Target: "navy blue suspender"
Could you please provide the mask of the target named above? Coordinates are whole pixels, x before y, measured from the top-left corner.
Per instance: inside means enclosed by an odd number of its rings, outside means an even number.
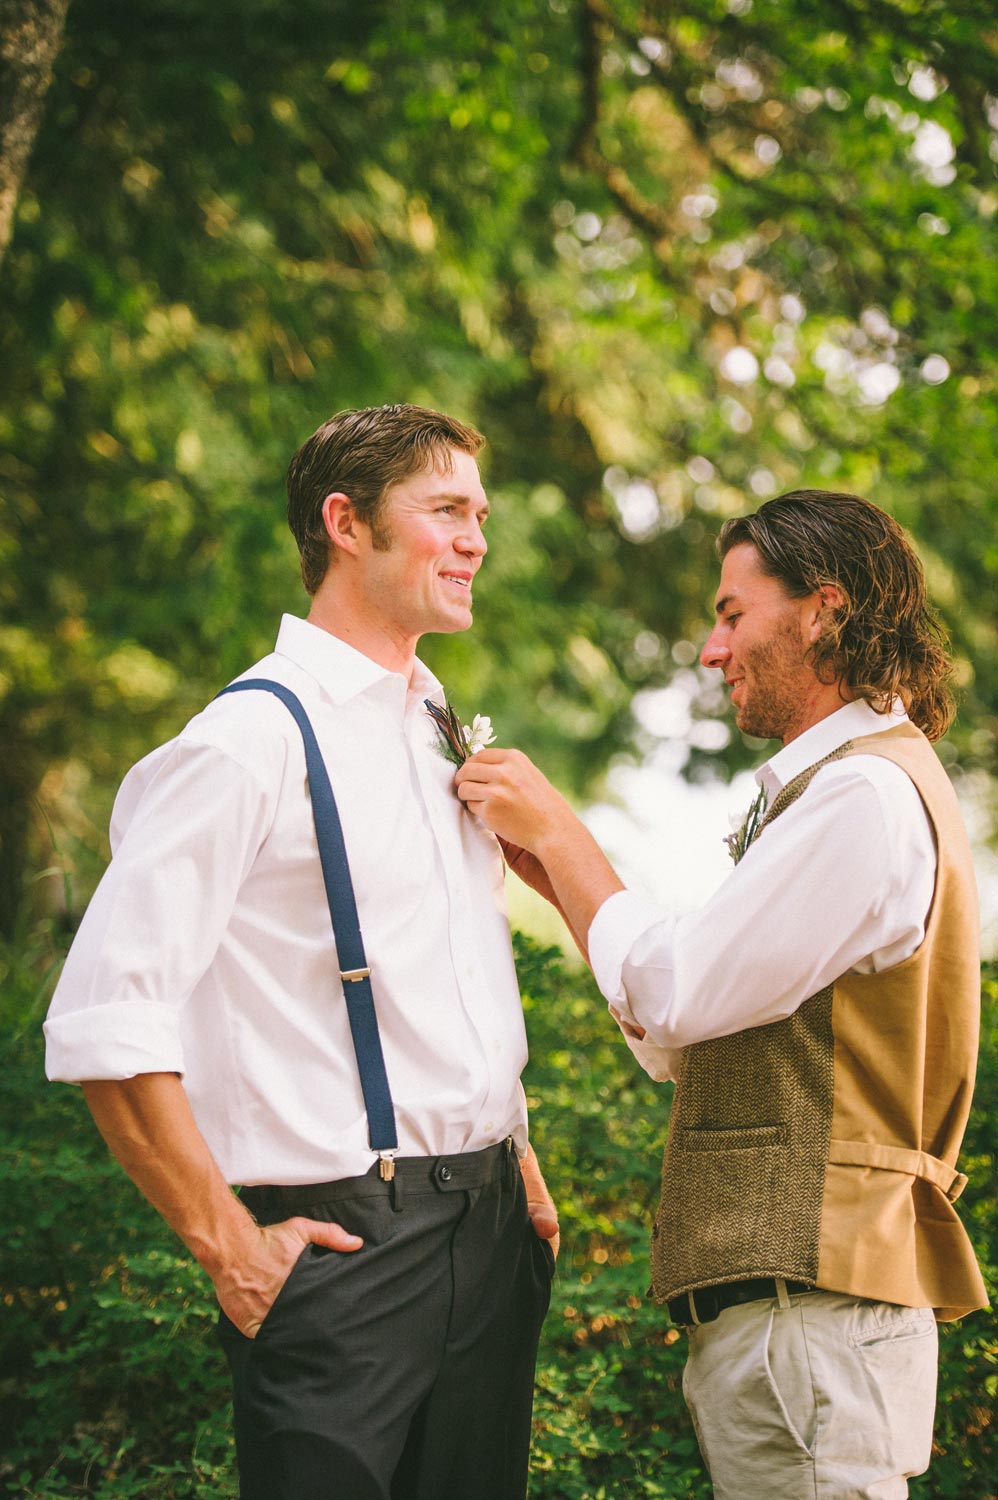
[[[394,1174],[394,1153],[398,1145],[395,1115],[385,1065],[370,979],[344,840],[335,798],[312,725],[298,697],[284,685],[268,679],[248,679],[229,684],[217,697],[233,692],[257,690],[270,692],[283,702],[296,721],[303,740],[317,842],[347,1010],[367,1114],[370,1147],[380,1155],[380,1175],[389,1182]]]

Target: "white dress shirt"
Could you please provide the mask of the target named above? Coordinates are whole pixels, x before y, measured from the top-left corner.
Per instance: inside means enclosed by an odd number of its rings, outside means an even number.
[[[227,1180],[235,1184],[322,1182],[365,1173],[376,1159],[368,1144],[367,1123],[322,879],[300,732],[288,709],[270,692],[230,694],[209,704],[179,735],[135,765],[121,785],[111,825],[113,859],[84,917],[57,987],[46,1026],[48,1077],[73,1082],[166,1070],[182,1074],[195,1118]],[[521,1153],[526,1148],[526,1112],[520,1074],[526,1060],[526,1040],[505,909],[503,860],[497,841],[459,802],[423,699],[443,697],[438,681],[418,662],[410,684],[307,621],[285,616],[274,652],[242,675],[275,679],[298,694],[313,724],[338,802],[397,1118],[400,1156],[474,1151],[512,1134]]]
[[[932,826],[912,781],[898,766],[880,756],[855,755],[828,764],[816,773],[806,793],[767,827],[703,908],[677,918],[627,890],[609,897],[596,914],[588,935],[590,959],[600,989],[622,1020],[646,1029],[645,1041],[628,1040],[637,1058],[653,1078],[675,1077],[678,1048],[786,1018],[808,998],[847,972],[876,973],[907,959],[921,943],[935,883],[936,849]],[[907,719],[900,705],[885,716],[856,699],[786,745],[755,775],[771,806],[783,786],[847,741],[886,730]]]

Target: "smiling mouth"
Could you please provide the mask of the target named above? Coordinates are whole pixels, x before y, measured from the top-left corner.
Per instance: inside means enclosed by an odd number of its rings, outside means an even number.
[[[451,584],[470,592],[472,580],[471,576],[465,577],[446,573],[441,575],[445,581]]]

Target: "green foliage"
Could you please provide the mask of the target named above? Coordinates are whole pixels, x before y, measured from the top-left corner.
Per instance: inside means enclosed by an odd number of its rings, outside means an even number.
[[[0,1263],[3,1302],[3,1357],[0,1378],[0,1430],[6,1435],[0,1462],[0,1492],[29,1500],[83,1494],[102,1500],[185,1500],[192,1496],[235,1497],[224,1362],[213,1341],[214,1305],[210,1283],[112,1161],[98,1136],[79,1091],[45,1086],[39,1042],[45,987],[38,984],[43,944],[4,954],[0,970],[3,998],[3,1104],[0,1182],[7,1211]]]
[[[734,768],[748,755],[715,684],[694,667],[713,578],[712,538],[722,517],[797,483],[864,490],[913,529],[956,646],[964,712],[950,749],[966,766],[990,768],[998,688],[988,604],[998,571],[992,459],[998,368],[987,312],[995,303],[998,50],[989,0],[923,4],[691,0],[664,8],[626,0],[507,0],[500,6],[297,0],[194,6],[187,0],[75,0],[0,281],[0,733],[0,931],[12,932],[27,870],[49,863],[43,808],[85,891],[101,861],[109,795],[124,769],[272,642],[276,613],[304,605],[282,516],[281,477],[293,448],[333,409],[408,397],[455,410],[487,431],[495,518],[474,633],[430,643],[429,655],[459,706],[491,712],[504,742],[521,743],[576,792],[591,787],[613,756],[667,748],[693,775]],[[634,695],[672,683],[689,721],[663,735]]]
[[[43,1084],[39,1032],[51,957],[47,935],[40,931],[3,955],[0,1131],[5,1148],[0,1167],[6,1221],[0,1251],[4,1339],[0,1384],[0,1427],[7,1445],[0,1457],[0,1492],[26,1500],[233,1500],[236,1493],[225,1365],[214,1340],[211,1286],[106,1154],[77,1091]],[[647,1238],[656,1203],[668,1092],[639,1073],[587,976],[562,966],[558,952],[519,938],[516,949],[533,1055],[526,1078],[533,1138],[561,1214],[563,1246],[538,1366],[532,1492],[535,1500],[706,1499],[710,1494],[680,1390],[684,1341],[647,1297]],[[933,1467],[911,1490],[923,1500],[991,1500],[985,1477],[998,1471],[998,1432],[995,1427],[998,1327],[991,1313],[942,1330],[939,1410]],[[963,1161],[970,1178],[962,1209],[993,1292],[998,1284],[998,1169],[992,1124],[998,1113],[998,968],[985,971],[985,1017],[979,1083]]]

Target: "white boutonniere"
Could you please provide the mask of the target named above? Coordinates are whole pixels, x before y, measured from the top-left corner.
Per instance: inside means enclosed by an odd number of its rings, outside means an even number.
[[[462,765],[467,759],[492,743],[496,737],[490,717],[476,714],[470,726],[462,724],[455,710],[448,703],[442,707],[431,700],[424,700],[426,709],[440,736],[439,750],[443,757],[456,766]]]
[[[767,800],[765,788],[761,787],[744,817],[734,813],[731,818],[732,832],[724,838],[729,853],[735,864],[739,862],[756,835],[765,816]]]

